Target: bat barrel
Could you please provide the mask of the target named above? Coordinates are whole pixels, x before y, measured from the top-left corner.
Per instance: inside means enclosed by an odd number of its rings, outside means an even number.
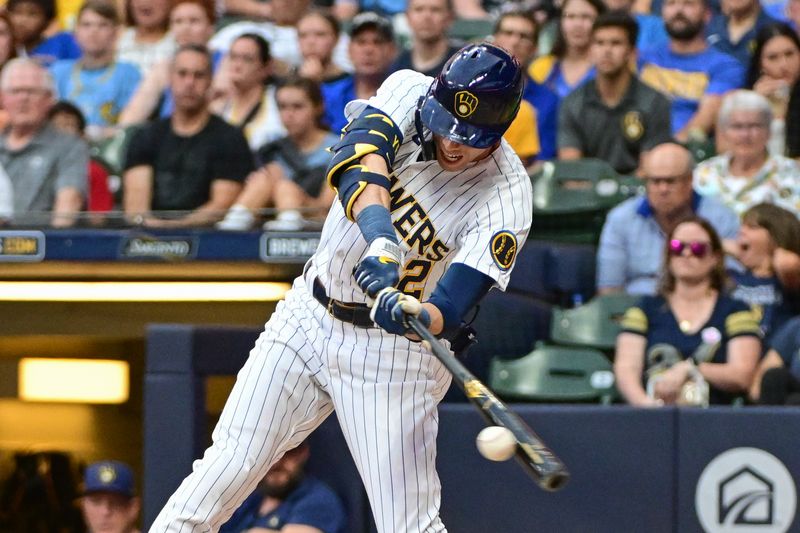
[[[512,433],[517,443],[516,457],[518,461],[542,489],[553,492],[561,489],[569,479],[569,473],[562,462],[525,423],[521,418],[496,397],[492,391],[482,383],[454,357],[448,351],[415,316],[407,316],[411,330],[429,343],[434,354],[453,375],[455,382],[465,393],[467,397],[489,424],[505,427]]]
[[[562,469],[554,472],[541,478],[538,483],[541,488],[550,492],[555,492],[563,488],[569,480],[570,476],[568,472]]]

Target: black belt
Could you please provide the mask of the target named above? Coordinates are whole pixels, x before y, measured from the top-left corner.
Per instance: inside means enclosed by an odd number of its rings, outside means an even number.
[[[344,322],[350,323],[358,327],[364,328],[375,327],[374,323],[370,317],[370,308],[366,304],[356,303],[348,303],[342,302],[329,298],[324,287],[318,278],[315,278],[312,292],[313,296],[320,304],[324,306],[329,314],[333,317]]]

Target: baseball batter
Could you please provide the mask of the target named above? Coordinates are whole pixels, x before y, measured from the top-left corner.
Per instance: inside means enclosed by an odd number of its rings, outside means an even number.
[[[367,491],[378,530],[384,533],[447,531],[439,517],[440,485],[435,468],[438,404],[450,384],[450,374],[426,348],[407,333],[406,315],[413,314],[444,340],[458,333],[468,312],[494,286],[505,289],[518,250],[527,238],[532,216],[532,190],[526,171],[502,136],[518,110],[523,87],[519,63],[497,46],[483,44],[467,46],[454,55],[436,80],[406,69],[390,76],[371,100],[350,102],[345,110],[350,122],[338,144],[334,146],[327,177],[339,196],[325,223],[318,249],[268,322],[240,373],[213,434],[213,443],[158,516],[150,532],[196,533],[217,530],[251,491],[273,463],[307,437],[334,410]]]

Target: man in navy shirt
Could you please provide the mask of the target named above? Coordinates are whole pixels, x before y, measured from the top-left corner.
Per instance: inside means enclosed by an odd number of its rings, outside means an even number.
[[[296,448],[287,452],[267,473],[253,493],[248,497],[225,525],[220,529],[220,533],[241,533],[255,528],[288,533],[296,530],[291,526],[303,526],[302,533],[344,533],[346,521],[344,509],[336,494],[327,485],[312,477],[304,474],[304,468],[309,456],[309,447],[305,442]]]

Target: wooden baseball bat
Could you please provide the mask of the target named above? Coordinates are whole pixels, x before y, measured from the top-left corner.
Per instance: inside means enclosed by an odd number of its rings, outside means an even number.
[[[510,430],[517,442],[516,459],[541,488],[547,491],[556,491],[564,487],[569,478],[569,473],[562,461],[553,453],[527,424],[507,406],[485,385],[481,382],[452,355],[414,315],[408,315],[407,319],[412,330],[420,337],[429,343],[434,354],[452,374],[455,381],[473,404],[490,424],[504,427]]]

